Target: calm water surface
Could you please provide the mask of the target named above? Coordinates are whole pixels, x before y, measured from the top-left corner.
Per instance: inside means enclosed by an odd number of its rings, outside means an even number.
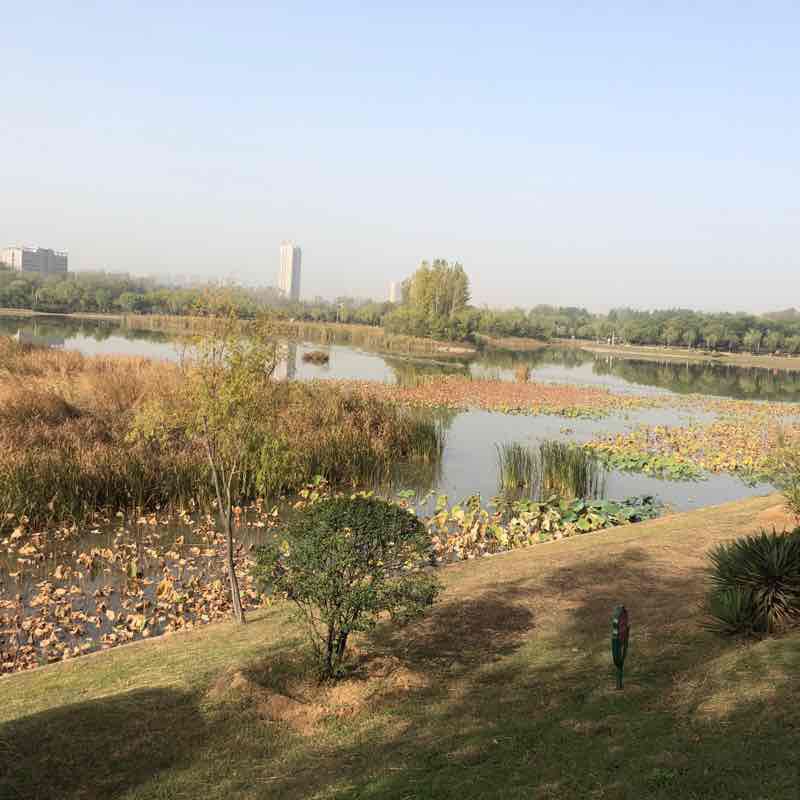
[[[579,349],[545,348],[530,353],[490,352],[466,361],[403,357],[364,351],[343,344],[322,345],[306,342],[289,342],[277,375],[295,379],[339,378],[404,383],[425,374],[460,374],[513,380],[515,367],[527,365],[534,380],[603,387],[622,393],[700,393],[725,397],[784,401],[791,404],[800,400],[800,373],[723,365],[662,363],[596,355]],[[515,441],[535,444],[546,438],[584,442],[599,433],[627,432],[641,423],[683,425],[691,421],[706,422],[713,418],[710,414],[658,408],[597,420],[507,415],[476,410],[452,415],[442,462],[438,469],[405,477],[409,484],[421,490],[428,488],[448,494],[454,501],[476,492],[488,498],[497,492],[496,444]],[[0,317],[0,335],[12,335],[25,342],[77,350],[85,354],[138,355],[154,358],[175,359],[179,351],[176,340],[167,333],[126,330],[114,324],[56,318],[18,319]],[[606,482],[606,496],[617,498],[652,493],[677,510],[685,510],[772,491],[769,485],[748,486],[733,476],[722,475],[698,482],[675,482],[612,471]],[[311,365],[302,360],[303,353],[322,348],[331,356],[328,365]]]

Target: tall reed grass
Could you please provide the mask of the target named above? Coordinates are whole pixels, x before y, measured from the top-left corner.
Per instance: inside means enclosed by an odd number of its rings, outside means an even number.
[[[536,449],[519,443],[504,443],[496,446],[497,454],[500,493],[529,497],[543,501],[555,495],[567,499],[600,497],[604,490],[605,470],[590,453],[572,444],[550,440],[542,442]]]
[[[168,418],[169,404],[181,396],[181,371],[173,364],[136,359],[91,358],[68,352],[42,350],[0,340],[0,513],[0,527],[15,526],[24,515],[35,527],[55,522],[82,521],[97,510],[155,509],[208,503],[212,493],[204,454],[176,429],[170,435],[169,445],[134,435],[136,417],[145,404],[161,403]],[[248,457],[239,475],[239,500],[295,491],[319,474],[335,485],[372,487],[389,477],[398,462],[433,464],[440,458],[446,428],[428,413],[402,408],[387,401],[364,397],[325,383],[275,382],[263,399],[263,422],[255,439],[248,443]]]

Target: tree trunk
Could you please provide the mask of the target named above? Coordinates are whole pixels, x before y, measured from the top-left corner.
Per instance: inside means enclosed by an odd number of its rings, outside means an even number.
[[[218,507],[218,516],[226,537],[226,559],[230,585],[232,609],[235,620],[241,624],[245,624],[246,620],[242,606],[238,582],[236,574],[233,548],[232,513],[230,495],[230,487],[228,483],[226,497],[228,503],[224,503],[217,466],[211,445],[207,438],[206,443],[206,449],[213,480]]]
[[[231,514],[229,509],[224,513],[220,508],[220,517],[224,519],[224,524],[227,546],[227,553],[226,558],[229,577],[231,596],[232,609],[234,617],[238,623],[245,624],[246,622],[244,611],[242,606],[239,586],[235,568]]]
[[[334,672],[333,668],[334,650],[335,643],[334,628],[331,622],[328,628],[328,634],[326,648],[325,660],[323,670],[323,678],[329,678],[333,677]]]
[[[336,660],[337,670],[341,665],[343,659],[349,632],[344,631],[340,633],[336,648]]]

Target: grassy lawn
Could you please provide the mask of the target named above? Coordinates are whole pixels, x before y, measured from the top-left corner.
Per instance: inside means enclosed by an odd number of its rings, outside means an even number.
[[[495,798],[798,798],[800,635],[748,644],[720,640],[702,630],[703,554],[712,543],[752,530],[780,500],[774,495],[568,540],[444,569],[446,592],[427,618],[400,632],[382,628],[363,649],[355,675],[335,689],[319,689],[306,677],[302,643],[285,607],[263,611],[244,629],[226,623],[0,679],[0,798],[47,798]],[[625,601],[631,613],[632,637],[624,692],[615,692],[609,654],[610,614],[616,603]],[[271,689],[289,697],[295,714],[278,715]]]

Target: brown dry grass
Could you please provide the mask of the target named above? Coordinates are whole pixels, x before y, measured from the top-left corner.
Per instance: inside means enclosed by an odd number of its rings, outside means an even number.
[[[0,527],[18,524],[5,514],[29,517],[34,526],[81,519],[99,508],[111,510],[204,503],[210,494],[205,455],[178,431],[168,446],[130,435],[139,410],[162,409],[168,416],[171,406],[182,401],[182,372],[176,364],[123,357],[89,357],[73,352],[26,346],[0,337]],[[330,386],[276,382],[263,397],[262,442],[276,446],[247,467],[239,488],[245,501],[262,492],[272,497],[299,488],[319,474],[335,483],[368,482],[393,461],[435,454],[437,446],[428,427],[414,415],[378,399],[357,396]],[[255,484],[259,466],[269,478],[269,483]]]

